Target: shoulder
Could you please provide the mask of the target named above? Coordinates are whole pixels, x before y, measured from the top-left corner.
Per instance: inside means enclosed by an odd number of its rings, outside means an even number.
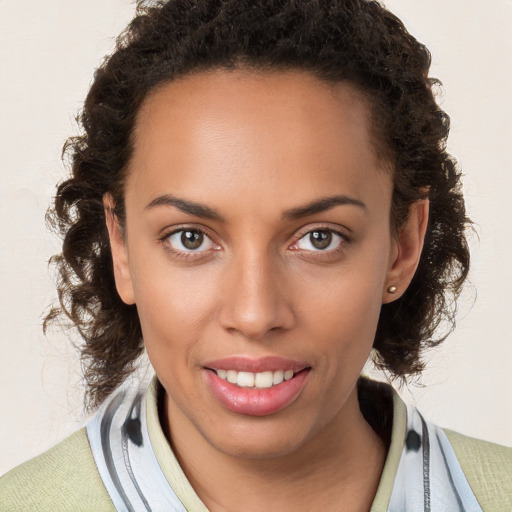
[[[114,507],[103,485],[95,464],[89,445],[85,428],[82,428],[45,453],[15,468],[0,478],[0,508],[1,512],[48,511],[54,512],[77,511],[115,511]]]
[[[502,511],[504,506],[510,506],[512,502],[512,449],[504,446],[465,436],[451,430],[443,429],[455,453],[465,475],[471,487],[482,507],[485,511]]]

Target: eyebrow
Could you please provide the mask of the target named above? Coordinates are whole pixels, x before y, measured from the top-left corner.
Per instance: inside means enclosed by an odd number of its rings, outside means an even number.
[[[366,210],[366,205],[360,200],[344,195],[337,195],[335,196],[325,197],[314,201],[306,205],[286,210],[283,214],[283,218],[291,220],[295,220],[304,217],[329,210],[339,205],[353,205]]]
[[[351,205],[366,209],[366,205],[360,200],[344,195],[337,195],[328,197],[321,198],[305,205],[286,210],[283,214],[283,219],[294,220],[318,213],[326,211],[340,205]],[[215,210],[203,204],[175,197],[169,194],[164,194],[153,199],[145,208],[145,210],[161,206],[173,206],[185,213],[196,216],[222,222],[224,221],[223,217]]]
[[[205,205],[187,200],[178,198],[168,194],[166,194],[153,199],[145,208],[145,210],[160,206],[173,206],[185,213],[196,216],[212,220],[223,221],[223,217],[215,210]]]

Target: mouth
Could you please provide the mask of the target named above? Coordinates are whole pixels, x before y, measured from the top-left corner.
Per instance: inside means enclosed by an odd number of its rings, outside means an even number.
[[[253,372],[232,370],[216,369],[212,369],[219,378],[231,384],[233,384],[241,388],[247,388],[268,389],[279,385],[283,382],[291,379],[300,372],[292,370],[283,370],[259,372],[255,373]],[[309,368],[305,368],[299,371],[305,371]]]
[[[274,357],[255,360],[241,357],[232,357],[208,363],[204,366],[206,381],[214,396],[222,406],[235,413],[251,416],[263,416],[273,414],[291,405],[303,391],[312,368],[305,363]]]

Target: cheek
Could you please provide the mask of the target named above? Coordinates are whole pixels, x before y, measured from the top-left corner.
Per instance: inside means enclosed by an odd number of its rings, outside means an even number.
[[[321,301],[316,301],[314,315],[314,327],[317,333],[318,344],[325,344],[324,353],[329,354],[335,353],[340,361],[347,363],[347,359],[365,361],[373,343],[380,311],[380,301],[377,297],[377,290],[372,286],[364,287],[361,282],[354,287],[349,286],[350,283],[345,282],[336,289],[326,293]]]
[[[200,267],[177,267],[165,262],[149,261],[145,265],[137,266],[134,282],[136,304],[148,353],[179,352],[188,351],[193,342],[199,338],[208,320],[213,314],[218,300],[215,273]]]
[[[308,319],[310,334],[318,347],[323,346],[319,353],[324,353],[326,357],[335,356],[338,361],[356,360],[364,363],[373,344],[382,302],[382,288],[386,275],[386,268],[381,259],[373,258],[363,259],[355,257],[353,262],[342,265],[335,270],[326,272],[321,269],[314,273],[304,273],[301,283],[301,291],[297,294],[302,297],[300,311],[301,316]]]
[[[195,385],[197,362],[200,358],[202,345],[201,341],[205,336],[216,300],[208,283],[199,275],[174,268],[168,268],[159,273],[155,279],[156,268],[154,266],[152,270],[146,270],[138,276],[138,282],[135,287],[136,301],[148,358],[165,389],[174,397],[175,401],[185,408],[188,401],[198,399],[200,394]]]

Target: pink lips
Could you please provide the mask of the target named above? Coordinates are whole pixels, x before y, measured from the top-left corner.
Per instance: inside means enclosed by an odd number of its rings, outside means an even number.
[[[298,397],[305,385],[309,374],[309,369],[306,363],[275,357],[268,357],[257,359],[251,359],[243,357],[231,357],[208,362],[204,365],[205,369],[204,373],[207,383],[214,395],[224,407],[236,413],[253,416],[263,416],[275,413],[292,404]],[[217,376],[215,370],[222,369],[257,373],[262,372],[284,370],[292,370],[297,373],[293,377],[269,388],[262,388],[240,387]]]

